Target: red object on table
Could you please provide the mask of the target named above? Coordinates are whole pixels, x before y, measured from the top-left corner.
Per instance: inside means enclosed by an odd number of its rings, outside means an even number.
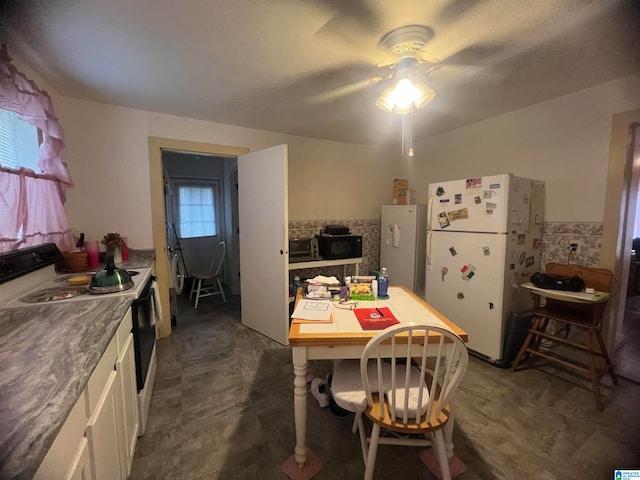
[[[356,308],[354,312],[363,330],[382,330],[393,325],[400,323],[391,312],[389,308],[384,307],[382,308]]]

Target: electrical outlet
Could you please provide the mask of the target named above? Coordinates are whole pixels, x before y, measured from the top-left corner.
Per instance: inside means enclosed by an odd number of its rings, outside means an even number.
[[[571,240],[569,243],[569,251],[578,254],[580,253],[582,245],[580,240]]]

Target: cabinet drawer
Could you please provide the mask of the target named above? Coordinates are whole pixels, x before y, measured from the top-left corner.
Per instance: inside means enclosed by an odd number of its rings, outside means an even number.
[[[91,416],[94,412],[97,404],[108,380],[110,374],[114,371],[116,359],[118,354],[116,336],[113,337],[102,357],[91,376],[88,382],[86,390],[87,394],[88,410],[88,415]]]
[[[117,345],[117,351],[121,352],[126,343],[130,333],[132,332],[132,317],[131,308],[129,308],[122,321],[116,333]]]

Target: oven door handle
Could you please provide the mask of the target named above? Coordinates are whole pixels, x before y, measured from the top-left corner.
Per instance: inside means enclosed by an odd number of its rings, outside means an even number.
[[[149,285],[147,293],[144,297],[140,297],[136,299],[132,302],[132,306],[136,306],[143,303],[147,302],[153,294],[153,292],[150,286],[156,279],[156,277],[152,275],[148,281]],[[147,289],[147,287],[144,288]]]

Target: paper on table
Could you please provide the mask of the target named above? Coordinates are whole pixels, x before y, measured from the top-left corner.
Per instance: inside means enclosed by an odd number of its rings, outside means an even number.
[[[332,311],[332,305],[330,301],[322,300],[300,299],[297,304],[292,316],[293,319],[320,321],[325,321],[330,320]]]

